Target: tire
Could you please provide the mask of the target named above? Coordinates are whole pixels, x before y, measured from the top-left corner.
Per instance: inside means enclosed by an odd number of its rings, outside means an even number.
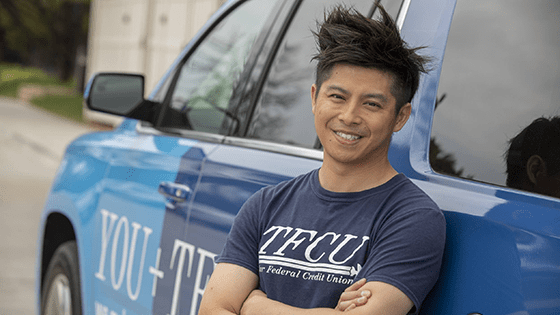
[[[45,274],[45,281],[42,288],[41,305],[41,315],[82,315],[81,302],[81,290],[79,272],[79,264],[77,252],[77,246],[75,241],[68,241],[59,246],[56,250]]]

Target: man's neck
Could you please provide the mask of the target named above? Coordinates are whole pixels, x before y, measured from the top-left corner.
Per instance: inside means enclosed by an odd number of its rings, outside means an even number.
[[[376,164],[358,165],[350,165],[324,161],[319,173],[319,182],[324,189],[335,192],[355,192],[362,191],[382,185],[399,173],[391,166],[387,159]]]

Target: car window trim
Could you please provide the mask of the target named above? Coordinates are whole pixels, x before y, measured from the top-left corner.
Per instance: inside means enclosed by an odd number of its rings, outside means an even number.
[[[266,60],[262,70],[256,83],[255,93],[251,96],[249,113],[246,120],[247,122],[243,129],[238,131],[240,136],[244,137],[246,136],[250,125],[253,119],[255,109],[261,97],[262,91],[267,78],[280,46],[292,22],[296,15],[303,0],[295,0],[277,35],[274,39],[270,54],[266,58]]]
[[[255,45],[251,50],[246,63],[248,66],[240,75],[247,74],[247,79],[234,89],[234,92],[228,104],[228,108],[233,116],[237,117],[239,121],[233,129],[231,125],[226,133],[226,136],[237,136],[239,132],[239,128],[244,124],[248,124],[251,117],[245,117],[239,115],[239,109],[245,97],[251,95],[249,88],[253,74],[254,73],[258,73],[260,79],[263,72],[268,68],[256,69],[256,66],[261,56],[267,54],[266,43],[268,43],[271,37],[274,40],[280,34],[274,32],[274,24],[284,24],[291,12],[290,10],[287,14],[283,14],[284,8],[286,6],[290,6],[290,2],[297,0],[279,0],[271,12],[276,12],[274,18],[265,23],[262,29],[258,34],[255,40]],[[277,47],[272,47],[268,49],[272,53]]]
[[[399,31],[401,31],[409,9],[411,2],[411,0],[402,0],[402,2],[401,6],[397,15],[396,24]]]
[[[211,143],[222,144],[277,153],[321,161],[323,160],[323,151],[315,149],[300,147],[293,145],[285,144],[281,144],[269,141],[236,137],[221,135],[198,131],[172,128],[162,130],[154,128],[150,123],[142,121],[138,121],[135,129],[137,133],[148,135],[163,136],[173,136],[203,141]]]
[[[162,104],[162,108],[158,114],[158,119],[155,126],[148,123],[139,122],[136,127],[136,131],[143,134],[162,135],[172,135],[216,143],[226,144],[287,154],[319,160],[323,160],[323,152],[318,148],[305,148],[287,144],[283,144],[255,139],[239,138],[245,137],[253,117],[254,111],[259,100],[268,74],[282,42],[303,1],[304,0],[286,0],[279,2],[282,6],[294,1],[288,13],[284,18],[279,33],[267,39],[273,41],[271,53],[266,56],[265,64],[259,75],[256,91],[252,96],[250,102],[251,109],[247,119],[247,123],[237,136],[223,135],[186,129],[170,128],[164,128],[160,127],[164,115],[169,106],[172,95],[180,74],[178,70],[186,63],[192,54],[215,28],[221,22],[234,10],[247,1],[235,2],[229,7],[217,18],[211,24],[196,41],[196,42],[175,66],[173,73]],[[401,29],[412,0],[403,0],[397,16],[397,27]],[[371,16],[375,13],[375,4],[382,0],[375,0],[372,5]],[[246,82],[241,90],[245,91],[247,84]],[[263,47],[267,40],[265,39]]]
[[[198,140],[211,143],[217,143],[219,144],[224,143],[225,137],[224,135],[216,134],[205,132],[185,129],[171,128],[156,128],[149,123],[142,121],[138,121],[135,129],[137,133],[142,134],[150,135],[165,136],[172,137],[172,136],[189,139]]]
[[[250,110],[245,125],[233,136],[246,137],[254,117],[254,112],[262,96],[262,92],[266,81],[279,49],[278,49],[286,35],[288,30],[300,7],[304,0],[295,0],[293,5],[280,30],[274,41],[273,47],[270,54],[268,55],[264,66],[259,78],[256,82],[257,86],[250,102]],[[400,9],[397,14],[398,19],[397,26],[400,31],[412,0],[402,0]],[[376,10],[376,4],[381,3],[381,0],[372,0],[372,6],[368,14],[372,17]],[[316,144],[312,150],[322,151],[322,147],[317,139]]]
[[[165,92],[165,96],[162,102],[161,110],[159,111],[156,123],[153,127],[157,129],[160,128],[166,113],[170,106],[173,93],[180,76],[181,71],[179,71],[189,59],[202,43],[216,27],[220,23],[235,10],[249,0],[245,0],[232,3],[229,7],[224,8],[223,12],[213,21],[211,22],[210,26],[205,29],[197,39],[195,39],[196,42],[190,47],[186,53],[181,55],[181,59],[174,67],[174,72],[173,70],[171,81]],[[280,2],[287,1],[289,0],[283,0]]]
[[[286,144],[282,144],[274,142],[256,139],[252,139],[236,137],[225,137],[223,144],[252,149],[255,149],[269,152],[280,153],[284,155],[288,155],[322,161],[323,159],[323,151]]]

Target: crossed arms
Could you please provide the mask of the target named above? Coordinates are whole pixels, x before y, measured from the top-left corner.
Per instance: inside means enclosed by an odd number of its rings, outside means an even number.
[[[293,315],[336,314],[345,311],[349,314],[363,315],[385,314],[392,315],[407,314],[413,306],[413,302],[401,291],[395,287],[386,283],[373,281],[367,283],[363,280],[358,281],[347,289],[341,296],[336,309],[323,308],[303,309],[290,306],[267,298],[265,294],[258,289],[259,279],[257,275],[245,268],[233,264],[219,263],[216,267],[206,287],[199,311],[199,315],[228,315],[232,314],[251,315],[260,315],[264,314],[277,315],[289,314]],[[364,290],[366,295],[362,296]]]

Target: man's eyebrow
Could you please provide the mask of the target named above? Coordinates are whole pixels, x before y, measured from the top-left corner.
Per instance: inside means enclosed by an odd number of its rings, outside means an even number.
[[[377,99],[383,102],[388,102],[388,101],[387,97],[383,94],[379,93],[370,93],[362,95],[365,98],[370,98]],[[349,94],[351,93],[347,90],[339,86],[335,85],[328,85],[327,88],[327,90],[336,90],[344,94]]]
[[[336,90],[344,94],[349,94],[351,93],[347,90],[339,86],[335,85],[328,85],[327,88],[329,90]]]
[[[371,98],[381,100],[379,101],[383,102],[387,103],[388,101],[387,97],[385,95],[377,93],[372,93],[370,94],[365,94],[364,97],[367,98]]]

